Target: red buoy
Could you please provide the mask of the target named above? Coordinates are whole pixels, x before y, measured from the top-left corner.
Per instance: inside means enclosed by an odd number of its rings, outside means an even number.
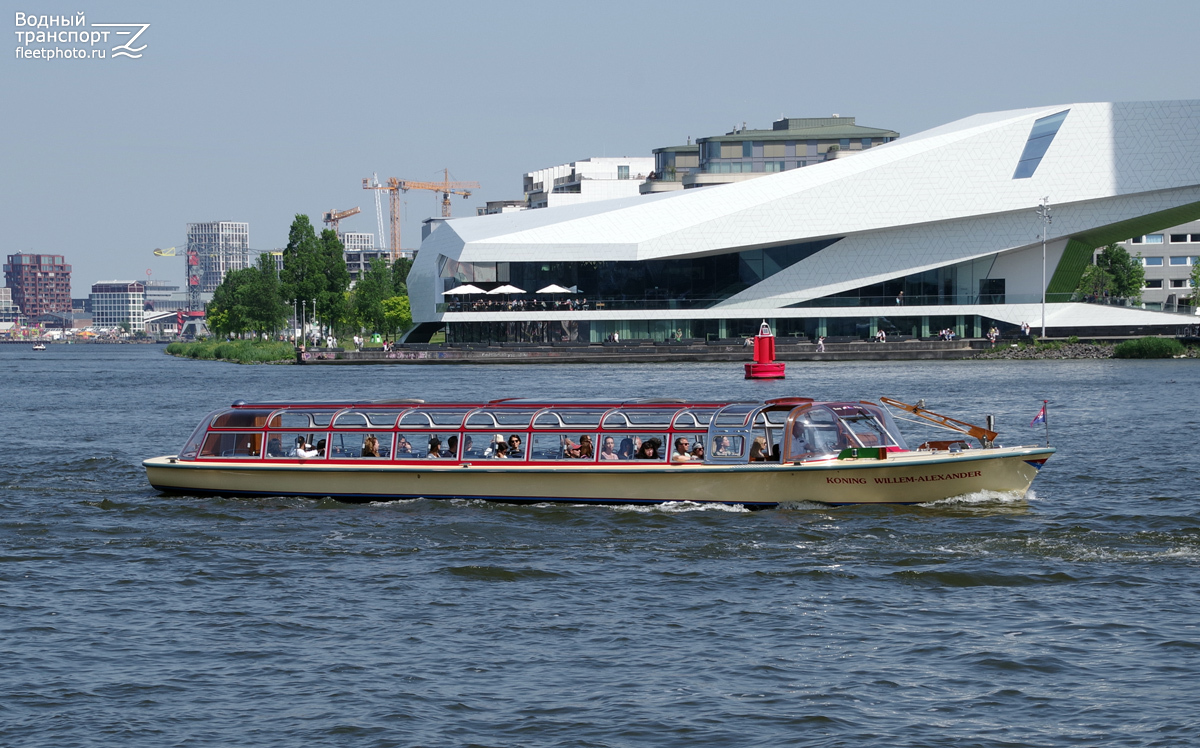
[[[757,336],[753,339],[754,355],[754,363],[745,363],[745,379],[769,379],[785,377],[785,363],[775,361],[775,338],[768,324],[764,320]]]

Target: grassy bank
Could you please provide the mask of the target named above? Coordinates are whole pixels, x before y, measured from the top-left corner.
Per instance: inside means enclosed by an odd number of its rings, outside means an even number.
[[[166,353],[176,356],[207,360],[220,360],[246,364],[253,363],[292,362],[295,356],[293,344],[287,342],[242,340],[228,341],[204,340],[193,342],[172,342],[166,348]]]
[[[1114,350],[1114,358],[1170,358],[1183,356],[1187,349],[1177,340],[1164,338],[1146,337],[1140,339],[1123,342],[1117,345]]]

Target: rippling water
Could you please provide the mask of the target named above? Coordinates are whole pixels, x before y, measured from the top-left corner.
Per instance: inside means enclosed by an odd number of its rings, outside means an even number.
[[[52,346],[46,353],[0,345],[4,439],[0,448],[0,746],[730,746],[1185,746],[1200,741],[1200,459],[1197,362],[1080,361],[791,364],[784,382],[744,382],[738,365],[249,368],[172,359],[153,346]],[[758,512],[679,505],[648,509],[413,501],[366,505],[292,499],[199,499],[159,497],[146,483],[140,459],[176,451],[205,412],[238,398],[681,396],[717,399],[785,395],[844,399],[892,396],[973,421],[994,412],[1005,444],[1036,443],[1043,433],[1027,426],[1043,399],[1051,400],[1051,438],[1059,449],[1026,497],[976,495],[923,507],[799,507]]]

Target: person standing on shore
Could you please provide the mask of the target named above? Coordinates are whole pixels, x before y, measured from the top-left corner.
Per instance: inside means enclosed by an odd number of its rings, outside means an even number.
[[[821,353],[825,352],[825,336],[819,336],[816,351]]]

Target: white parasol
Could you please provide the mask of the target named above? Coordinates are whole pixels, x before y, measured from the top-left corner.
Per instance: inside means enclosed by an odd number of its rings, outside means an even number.
[[[511,285],[505,284],[491,290],[486,293],[490,295],[507,294],[524,294],[526,291]]]
[[[459,295],[482,294],[487,293],[482,289],[470,284],[464,284],[446,291],[441,295]]]
[[[573,292],[569,289],[556,284],[553,284],[541,289],[536,293],[543,294],[569,294]]]

